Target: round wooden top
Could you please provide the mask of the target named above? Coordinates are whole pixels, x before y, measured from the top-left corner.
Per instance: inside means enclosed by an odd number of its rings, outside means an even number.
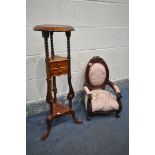
[[[33,30],[38,31],[48,31],[57,32],[61,32],[74,31],[74,27],[66,25],[56,25],[48,24],[50,25],[46,24],[44,25],[36,25],[33,29]]]

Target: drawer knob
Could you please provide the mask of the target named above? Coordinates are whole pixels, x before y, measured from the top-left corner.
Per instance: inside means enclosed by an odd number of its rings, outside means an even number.
[[[60,68],[59,73],[62,73],[62,70]]]
[[[62,65],[59,63],[58,66],[59,67]]]

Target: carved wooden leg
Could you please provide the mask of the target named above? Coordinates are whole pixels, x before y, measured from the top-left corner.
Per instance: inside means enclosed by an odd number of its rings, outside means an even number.
[[[57,98],[56,94],[57,94],[56,81],[56,77],[54,75],[53,80],[53,86],[54,98],[54,102],[56,103],[57,102]]]
[[[92,98],[88,97],[87,108],[87,119],[88,121],[91,120],[92,115],[93,117],[92,112],[92,108],[91,99]]]
[[[91,117],[87,111],[86,116],[87,114],[87,120],[90,121],[91,119]]]
[[[68,78],[69,92],[67,98],[69,101],[69,107],[72,108],[72,99],[73,99],[75,94],[74,93],[74,92],[71,81],[71,66],[70,57],[71,59],[70,54],[70,42],[71,32],[69,31],[70,32],[66,32],[67,42],[67,57],[69,60],[69,67],[68,65],[69,69],[68,74]]]
[[[69,30],[67,33],[66,31],[67,43],[67,57],[69,60],[69,67],[68,65],[69,69],[68,74],[68,78],[69,92],[67,96],[67,98],[69,101],[69,108],[71,109],[70,112],[72,116],[74,123],[78,123],[76,124],[81,123],[83,122],[78,120],[77,120],[75,116],[75,111],[72,110],[72,99],[74,98],[75,94],[72,86],[71,79],[71,65],[70,58],[71,60],[70,53],[70,41],[71,33]]]
[[[122,110],[122,105],[120,100],[117,100],[117,101],[119,105],[119,109],[116,113],[116,118],[119,118],[120,117],[120,113]]]
[[[43,141],[47,139],[51,131],[51,124],[53,117],[49,116],[48,117],[46,120],[47,128],[47,132],[45,133],[41,136],[41,140]]]
[[[76,124],[81,124],[82,122],[82,121],[77,119],[75,116],[75,111],[71,110],[70,112],[72,116],[73,122]]]
[[[72,118],[75,124],[81,124],[82,122],[82,121],[77,119],[75,116],[75,112],[76,111],[72,110],[72,100],[75,95],[74,91],[72,87],[71,80],[71,75],[68,75],[68,80],[69,88],[69,92],[67,97],[69,101],[69,106],[71,109],[70,114],[71,112]]]
[[[50,109],[51,115],[53,112],[53,105],[52,107],[53,102],[53,98],[51,88],[51,78],[47,78],[47,91],[46,100],[49,105],[50,103]]]
[[[91,118],[85,105],[85,110],[86,118],[88,121],[92,119]],[[86,104],[88,105],[88,103]],[[88,107],[89,106],[87,106],[87,107]]]
[[[72,99],[74,98],[75,94],[72,86],[71,79],[71,75],[68,75],[68,80],[69,88],[69,92],[67,98],[69,101],[69,107],[72,108]]]
[[[89,110],[88,109],[86,114],[87,116],[87,120],[90,121],[93,116],[92,113],[91,114]]]
[[[116,113],[116,118],[119,118],[120,116],[120,112],[118,110]]]

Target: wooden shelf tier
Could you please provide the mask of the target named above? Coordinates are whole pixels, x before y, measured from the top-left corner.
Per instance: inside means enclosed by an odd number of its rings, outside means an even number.
[[[50,58],[50,62],[55,62],[64,61],[68,60],[66,61],[70,60],[68,58],[56,55],[55,54],[53,58]]]
[[[70,111],[71,111],[71,110],[68,105],[63,105],[65,104],[61,103],[56,102],[58,103],[53,103],[53,116],[61,115],[65,115],[66,114]]]
[[[45,24],[43,25],[38,25],[33,28],[35,31],[47,31],[51,32],[49,31],[56,32],[63,32],[74,31],[75,30],[74,27],[66,25],[57,25],[49,24]]]

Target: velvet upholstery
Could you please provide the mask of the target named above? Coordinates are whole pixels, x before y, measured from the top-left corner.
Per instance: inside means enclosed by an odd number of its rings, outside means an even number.
[[[92,112],[99,111],[103,111],[118,110],[119,108],[119,106],[115,96],[110,92],[105,90],[98,89],[94,90],[93,90],[88,93],[92,95],[92,101],[91,99],[92,107]],[[85,104],[87,110],[87,105],[88,97],[86,94],[85,99]]]
[[[90,83],[94,86],[99,86],[103,84],[106,78],[106,72],[105,68],[102,64],[98,63],[97,63],[92,64],[94,65],[90,64],[91,66],[89,71],[89,75]]]

